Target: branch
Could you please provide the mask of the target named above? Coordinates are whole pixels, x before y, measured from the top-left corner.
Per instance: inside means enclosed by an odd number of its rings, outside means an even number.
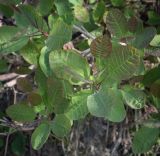
[[[88,38],[93,39],[95,39],[95,36],[94,36],[90,33],[84,28],[79,27],[75,25],[73,25],[73,28],[78,31],[80,32]]]

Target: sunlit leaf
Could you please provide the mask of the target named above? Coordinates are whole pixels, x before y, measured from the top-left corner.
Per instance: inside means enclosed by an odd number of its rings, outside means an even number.
[[[71,25],[66,24],[63,20],[59,18],[54,24],[51,30],[48,38],[46,42],[46,44],[49,49],[50,50],[54,50],[61,49],[65,43],[66,43],[71,40],[72,34],[72,29]]]
[[[39,50],[36,44],[35,43],[30,41],[31,42],[27,42],[29,43],[24,47],[23,48],[20,53],[27,62],[31,64],[37,65],[38,61],[38,56],[40,55]]]
[[[126,104],[130,106],[131,108],[135,109],[139,109],[144,107],[146,100],[146,98],[144,92],[142,90],[134,89],[131,87],[124,87],[122,91],[122,94]]]
[[[64,51],[60,50],[62,51],[54,51],[50,53],[49,60],[50,65],[51,69],[56,75],[58,78],[62,78],[68,80],[72,83],[74,84],[85,83],[90,82],[86,79],[88,79],[89,73],[89,67],[85,59],[85,58],[82,57],[73,50]]]
[[[69,118],[73,120],[77,120],[85,118],[85,117],[88,113],[87,102],[87,97],[92,93],[88,91],[82,91],[72,96],[71,103],[66,114]]]
[[[85,23],[89,21],[89,14],[88,10],[84,7],[79,5],[75,5],[77,6],[74,6],[74,14],[77,19],[81,22],[84,22]]]
[[[101,90],[98,92],[92,95],[88,96],[87,105],[90,113],[95,116],[98,117],[103,117],[111,121],[115,122],[119,122],[125,119],[126,114],[124,106],[121,95],[119,90],[110,88],[106,89],[108,90]]]
[[[50,127],[49,123],[41,123],[34,131],[31,137],[31,141],[32,147],[36,150],[40,149],[47,140],[49,136],[50,132]]]

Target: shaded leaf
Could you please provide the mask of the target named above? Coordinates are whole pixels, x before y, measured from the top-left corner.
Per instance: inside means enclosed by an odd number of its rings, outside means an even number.
[[[7,115],[12,119],[16,121],[25,122],[29,122],[34,120],[36,116],[35,112],[34,112],[33,108],[32,108],[29,106],[25,104],[16,104],[9,106],[6,111]]]
[[[157,80],[160,79],[160,66],[159,66],[157,67],[156,67],[150,70],[145,74],[143,79],[142,82],[145,86],[149,86]]]
[[[41,123],[34,131],[32,134],[31,139],[31,143],[33,148],[36,150],[40,149],[44,144],[47,140],[49,136],[50,132],[50,127],[49,123],[48,123],[44,122],[46,123]]]
[[[12,16],[13,15],[13,11],[10,7],[6,5],[0,4],[0,12],[2,15],[7,17],[8,18]]]
[[[102,20],[103,18],[103,16],[105,12],[105,4],[103,0],[101,0],[101,1],[97,3],[95,8],[93,12],[93,14],[94,20],[98,22]]]
[[[28,79],[26,78],[18,78],[17,81],[17,88],[22,91],[25,92],[31,92],[32,90],[32,85]]]
[[[51,0],[40,0],[39,3],[38,7],[40,12],[43,16],[48,14],[51,10],[53,7],[53,2],[55,1]]]
[[[123,0],[111,0],[112,5],[116,7],[119,7],[124,5],[125,1]]]
[[[137,154],[138,153],[143,153],[148,152],[151,148],[156,142],[158,138],[159,134],[160,133],[158,128],[153,128],[141,127],[143,128],[139,129],[140,130],[136,132],[133,139],[133,143],[132,148],[133,152]]]
[[[148,20],[147,23],[153,25],[159,25],[160,23],[160,15],[158,14],[154,11],[149,11],[147,12],[148,16]]]
[[[53,75],[47,79],[47,89],[48,103],[48,107],[49,111],[52,111],[54,108],[54,112],[57,114],[61,114],[66,112],[69,105],[69,101],[70,102],[68,98],[66,97],[71,94],[72,94],[72,86],[67,82],[69,81],[63,80],[58,79]]]
[[[160,79],[159,79],[153,83],[150,87],[150,90],[151,94],[158,98],[160,98]]]
[[[52,122],[51,123],[51,129],[54,134],[58,137],[62,138],[69,134],[69,133],[71,129],[72,123],[69,119],[69,118],[64,115],[56,115]]]
[[[132,16],[128,21],[128,25],[129,31],[131,31],[133,33],[139,33],[143,31],[143,22],[141,20],[134,16]]]
[[[48,32],[48,27],[45,21],[31,5],[18,5],[20,6],[16,9],[19,11],[15,11],[14,15],[15,21],[16,19],[16,24],[20,27],[25,27],[25,28],[30,26],[35,29],[38,29],[38,31],[43,32]]]
[[[33,106],[40,105],[42,101],[42,99],[40,95],[38,93],[34,92],[30,92],[27,96],[27,101]]]
[[[0,53],[9,52],[14,52],[19,50],[24,46],[26,45],[29,39],[28,37],[23,34],[22,36],[21,32],[22,30],[16,27],[12,26],[3,26],[1,27],[0,28],[0,33],[1,37],[0,42]]]
[[[14,154],[18,156],[22,156],[25,152],[26,138],[23,134],[19,133],[18,133],[13,140],[11,144],[11,149]]]
[[[0,63],[0,73],[4,73],[4,72],[8,71],[8,65],[6,60],[1,60]]]
[[[137,34],[135,37],[135,39],[132,44],[133,46],[139,49],[144,48],[148,46],[149,46],[149,44],[152,40],[156,34],[156,28],[152,27],[148,27],[146,28],[142,31],[142,32]]]

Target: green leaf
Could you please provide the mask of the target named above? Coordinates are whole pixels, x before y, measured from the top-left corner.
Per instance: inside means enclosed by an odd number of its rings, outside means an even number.
[[[49,13],[53,7],[53,2],[55,1],[51,0],[40,0],[39,3],[38,8],[40,12],[43,16],[49,14]]]
[[[92,95],[88,96],[87,104],[89,112],[93,115],[97,117],[103,117],[109,120],[114,122],[118,122],[123,121],[126,115],[125,109],[124,106],[121,95],[119,90],[111,88],[106,89],[108,90],[101,90],[98,92]]]
[[[29,41],[31,42],[27,42],[29,43],[24,47],[23,48],[20,52],[20,53],[23,57],[28,63],[33,64],[37,66],[38,59],[39,55],[39,50],[36,44],[32,41]]]
[[[46,42],[46,44],[49,49],[50,50],[54,50],[61,49],[65,43],[66,43],[71,40],[72,34],[72,29],[71,25],[66,24],[63,20],[59,18],[55,23],[53,26],[53,28],[52,28],[48,38]]]
[[[35,75],[35,80],[38,86],[38,90],[40,95],[45,97],[46,95],[47,85],[47,78],[39,66],[36,70]],[[43,98],[45,99],[47,98]]]
[[[14,52],[19,50],[24,46],[26,45],[29,39],[29,37],[28,37],[23,34],[23,37],[22,34],[22,30],[16,27],[12,26],[4,26],[0,27],[0,33],[1,37],[0,42],[0,53],[9,52]]]
[[[144,107],[146,100],[146,98],[144,92],[142,90],[134,89],[128,86],[124,88],[123,87],[122,94],[124,99],[127,105],[128,105],[132,108],[135,109],[139,109]]]
[[[160,35],[155,35],[153,39],[150,43],[151,46],[160,47]]]
[[[55,76],[56,75],[54,75],[50,76],[47,80],[47,89],[48,103],[48,107],[49,111],[52,111],[54,107],[54,112],[57,114],[61,114],[66,112],[70,101],[69,100],[67,97],[68,95],[72,94],[72,86],[67,82],[69,81],[57,79]]]
[[[49,136],[50,132],[50,127],[49,123],[48,123],[44,122],[46,123],[41,123],[34,131],[31,137],[31,142],[33,149],[37,150],[41,148],[47,140]]]
[[[21,2],[21,0],[1,0],[2,5],[3,4],[8,4],[6,5],[13,4],[15,5]]]
[[[100,36],[93,40],[90,46],[91,52],[93,55],[93,56],[98,57],[100,57],[102,59],[106,58],[112,51],[112,44],[110,38],[106,35],[102,36]]]
[[[153,83],[150,87],[150,90],[151,94],[158,98],[160,98],[160,79],[159,79]]]
[[[95,21],[98,22],[102,20],[103,18],[103,16],[105,12],[105,4],[103,0],[101,0],[101,1],[97,3],[95,8],[93,12],[93,16]]]
[[[73,121],[69,120],[69,118],[64,115],[56,115],[52,122],[51,123],[51,129],[54,134],[58,137],[62,138],[69,134],[70,130],[71,130],[72,122]]]
[[[82,6],[84,2],[84,0],[69,0],[70,3],[74,5],[81,5]]]
[[[48,49],[46,46],[42,48],[40,53],[39,62],[40,67],[44,74],[47,76],[51,75],[51,71],[49,63],[49,58],[50,50],[48,50]]]
[[[74,14],[77,19],[81,22],[85,22],[83,23],[89,22],[89,14],[88,10],[84,7],[80,5],[76,5],[75,7],[74,5]]]
[[[31,92],[32,90],[32,85],[30,81],[26,78],[21,77],[17,79],[17,87],[20,91],[27,92]]]
[[[116,7],[120,7],[123,6],[125,1],[123,0],[111,0],[112,5]]]
[[[15,136],[14,137],[14,138],[11,144],[11,149],[13,153],[17,156],[22,156],[25,152],[26,138],[23,134],[19,133]]]
[[[127,36],[128,32],[128,26],[127,21],[125,17],[120,10],[116,9],[111,9],[113,10],[110,10],[107,16],[106,23],[108,29],[110,33],[117,37],[122,37]]]
[[[88,113],[87,102],[87,97],[92,93],[89,91],[82,91],[72,96],[71,103],[66,114],[69,118],[73,120],[77,120],[85,118],[85,117]]]
[[[148,20],[147,23],[151,25],[159,25],[160,23],[160,15],[158,14],[154,11],[149,11],[147,12],[148,16]]]
[[[16,9],[19,11],[15,11],[14,15],[15,21],[16,19],[16,24],[20,27],[25,28],[30,26],[31,27],[37,30],[37,28],[39,32],[48,32],[48,27],[46,22],[45,21],[32,6],[28,5],[21,5]]]
[[[88,79],[87,81],[89,74],[89,67],[86,60],[74,51],[72,50],[64,51],[60,50],[62,51],[54,51],[50,53],[49,60],[50,65],[51,69],[55,75],[59,78],[65,79],[70,81],[70,83],[75,84],[89,83]]]
[[[142,32],[143,30],[143,21],[134,16],[132,16],[128,21],[128,27],[129,31],[135,34],[138,34]]]
[[[156,28],[152,27],[148,27],[146,28],[142,31],[142,32],[137,34],[135,37],[135,39],[132,44],[133,46],[139,49],[146,48],[148,45],[149,47],[149,44],[152,40],[156,34]]]
[[[160,133],[158,128],[153,128],[141,127],[143,128],[139,129],[140,130],[136,132],[133,139],[133,143],[132,148],[133,152],[137,154],[140,153],[144,153],[148,152],[151,148],[156,142],[158,138],[159,134]]]
[[[72,6],[69,2],[68,0],[54,0],[54,3],[56,7],[58,15],[67,23],[70,24],[72,23],[74,18],[73,15],[72,10]]]
[[[8,65],[6,60],[1,60],[0,63],[0,73],[3,73],[8,71]]]
[[[134,75],[134,74],[137,70],[139,68],[140,62],[140,58],[141,52],[138,50],[132,47],[128,46],[123,46],[117,45],[113,47],[113,50],[109,57],[107,57],[106,63],[106,67],[105,76],[107,80],[108,81],[112,82],[111,80],[115,81],[119,81],[122,80],[127,79]]]
[[[13,15],[13,11],[10,7],[6,5],[0,4],[0,12],[2,15],[7,17],[8,18],[12,16]]]
[[[42,103],[42,99],[40,95],[38,93],[34,92],[30,92],[27,96],[27,102],[28,102],[33,106],[40,105]]]
[[[35,112],[34,112],[33,108],[32,108],[29,106],[25,104],[16,104],[9,106],[6,111],[7,115],[13,119],[13,120],[23,122],[29,122],[34,120],[36,116]]]
[[[69,13],[70,15],[71,7],[71,6],[68,0],[54,0],[55,5],[57,9],[58,15],[61,16],[62,16]]]
[[[160,66],[159,66],[157,67],[156,67],[152,69],[145,74],[143,79],[142,82],[145,86],[149,86],[157,80],[160,79]]]

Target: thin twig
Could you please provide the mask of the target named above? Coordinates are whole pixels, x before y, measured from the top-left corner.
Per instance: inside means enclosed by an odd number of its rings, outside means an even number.
[[[95,39],[95,37],[85,29],[83,27],[83,29],[75,25],[73,25],[73,28],[80,32],[88,38],[93,39]]]
[[[5,147],[4,156],[6,156],[7,155],[8,147],[9,138],[11,133],[11,129],[10,128],[6,138],[6,142]]]

